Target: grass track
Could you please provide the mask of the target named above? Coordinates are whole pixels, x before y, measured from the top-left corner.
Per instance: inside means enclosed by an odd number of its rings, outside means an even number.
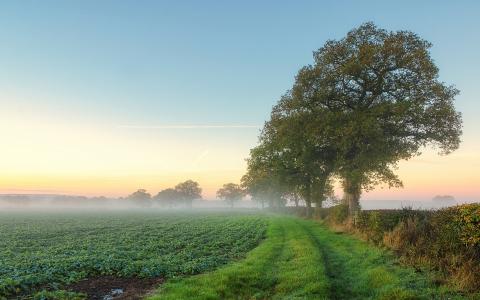
[[[148,299],[156,299],[462,299],[452,294],[448,290],[432,286],[426,274],[415,273],[412,269],[399,266],[393,257],[386,252],[347,235],[336,234],[320,224],[292,217],[272,216],[267,234],[267,239],[251,252],[246,259],[229,265],[212,272],[195,276],[173,279],[169,281],[159,289],[157,293]]]

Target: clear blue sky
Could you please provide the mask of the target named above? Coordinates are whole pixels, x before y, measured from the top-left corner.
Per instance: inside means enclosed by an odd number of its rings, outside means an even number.
[[[477,146],[480,109],[479,96],[480,1],[269,1],[1,1],[0,7],[0,110],[11,119],[29,121],[36,115],[47,116],[60,126],[67,124],[100,124],[106,128],[127,125],[155,126],[198,125],[261,125],[268,117],[271,107],[291,85],[296,71],[302,66],[312,62],[312,51],[322,46],[327,39],[341,38],[349,30],[367,21],[374,21],[378,26],[391,30],[405,29],[413,31],[433,43],[432,55],[439,67],[442,80],[457,86],[461,91],[457,104],[465,119],[465,138],[473,147]],[[187,140],[196,138],[230,144],[244,154],[254,145],[258,131],[254,128],[225,128],[204,130],[178,129],[175,135],[183,135],[183,145],[188,145]],[[158,139],[170,138],[175,134],[158,133]],[[140,129],[123,128],[140,134]]]

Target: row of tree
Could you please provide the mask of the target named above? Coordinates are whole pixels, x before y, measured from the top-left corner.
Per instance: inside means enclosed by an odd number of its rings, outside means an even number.
[[[178,184],[173,188],[168,188],[161,191],[156,195],[152,197],[150,193],[143,189],[140,189],[128,196],[127,199],[139,205],[147,207],[151,205],[154,201],[162,206],[167,207],[182,206],[191,208],[194,200],[202,198],[201,194],[202,190],[197,182],[190,180],[186,181]]]
[[[152,197],[145,189],[140,189],[128,196],[127,199],[139,205],[147,207],[151,205],[154,202],[161,206],[170,208],[180,206],[191,208],[193,201],[202,198],[201,194],[202,190],[197,182],[190,180],[178,184],[173,188],[168,188],[161,191],[156,195]],[[217,197],[223,200],[233,208],[235,203],[241,200],[246,194],[245,190],[240,185],[232,183],[223,184],[223,187],[217,191]]]
[[[343,200],[352,214],[359,208],[359,202],[362,191],[371,189],[379,183],[385,183],[391,187],[399,187],[403,184],[394,172],[399,160],[407,160],[421,153],[424,147],[433,145],[442,154],[447,154],[459,147],[461,131],[461,114],[454,109],[454,97],[458,94],[458,90],[441,82],[438,77],[438,69],[429,54],[430,43],[409,31],[390,32],[377,27],[372,23],[365,23],[339,40],[330,40],[314,54],[314,63],[300,69],[291,88],[272,109],[270,120],[264,126],[259,139],[259,145],[251,150],[246,174],[242,177],[242,185],[253,199],[274,207],[284,205],[288,199],[297,202],[302,199],[307,205],[307,215],[312,213],[312,204],[318,207],[332,194],[332,183],[335,178],[341,181],[344,195]]]

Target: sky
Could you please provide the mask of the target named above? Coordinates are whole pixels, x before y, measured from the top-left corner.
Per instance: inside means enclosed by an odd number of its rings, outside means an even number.
[[[299,68],[313,62],[312,53],[328,40],[341,38],[351,29],[369,20],[388,30],[411,30],[433,43],[431,54],[440,70],[440,80],[454,85],[462,92],[456,99],[456,106],[463,114],[464,132],[460,149],[448,156],[440,156],[427,148],[420,157],[399,164],[398,174],[405,184],[403,189],[379,188],[364,195],[364,199],[403,200],[428,200],[438,194],[449,194],[463,200],[480,200],[480,107],[479,96],[480,1],[273,1],[112,1],[0,1],[0,193],[50,193],[84,195],[125,196],[139,188],[144,188],[153,194],[187,179],[199,181],[205,199],[213,199],[217,189],[226,182],[238,182],[245,171],[249,150],[256,145],[260,129],[269,116],[271,108],[290,87]]]

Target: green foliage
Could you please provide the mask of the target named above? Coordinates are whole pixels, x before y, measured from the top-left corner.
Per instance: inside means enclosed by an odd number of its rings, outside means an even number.
[[[235,202],[239,201],[244,197],[245,193],[243,189],[242,189],[240,185],[232,183],[226,183],[228,184],[224,184],[222,188],[217,191],[217,197],[224,200],[225,201],[230,204],[231,207],[233,207]]]
[[[193,200],[200,199],[202,198],[201,194],[202,190],[197,182],[190,180],[176,184],[175,188],[168,188],[161,191],[152,198],[159,204],[164,207],[173,207],[178,205],[182,205],[188,207],[192,207]]]
[[[410,219],[423,219],[429,216],[432,212],[414,210],[410,208],[404,208],[400,210],[381,210],[359,211],[356,216],[355,221],[355,228],[361,231],[368,239],[378,243],[382,242],[384,233],[392,230],[400,223]]]
[[[241,185],[254,201],[261,203],[262,208],[266,205],[272,208],[276,208],[284,206],[285,202],[283,196],[289,191],[282,183],[280,172],[277,171],[279,166],[277,160],[268,145],[262,144],[250,150],[250,156],[247,160],[247,172],[241,179]]]
[[[345,37],[339,40],[330,40],[314,54],[315,63],[300,70],[292,92],[302,99],[298,105],[307,108],[325,111],[331,116],[331,121],[340,138],[337,148],[340,152],[339,171],[344,178],[368,187],[378,181],[384,181],[396,185],[398,181],[390,169],[396,161],[416,155],[420,147],[430,144],[440,147],[445,154],[459,147],[461,128],[460,114],[454,110],[453,101],[458,91],[438,80],[438,70],[429,54],[430,43],[409,31],[390,32],[377,27],[372,23],[365,23],[347,33]]]
[[[197,199],[201,199],[202,198],[201,194],[202,190],[199,185],[198,182],[196,182],[192,180],[187,180],[187,181],[180,183],[175,186],[175,189],[180,197],[184,202],[186,206],[191,207],[192,205],[192,201]]]
[[[328,216],[333,222],[338,223],[342,223],[347,220],[348,216],[349,216],[348,205],[342,204],[331,207],[328,211],[329,211],[329,215]]]
[[[168,188],[161,191],[152,199],[157,202],[162,206],[165,207],[171,207],[176,205],[179,200],[181,200],[182,197],[178,191],[172,188]]]
[[[266,221],[263,217],[255,214],[219,213],[188,214],[184,213],[170,214],[148,213],[120,213],[78,214],[51,214],[41,215],[15,214],[0,214],[0,298],[33,293],[37,288],[42,287],[48,290],[57,290],[63,286],[91,276],[104,275],[150,277],[164,276],[169,277],[186,274],[195,274],[210,270],[244,256],[246,252],[255,247],[264,236]],[[45,292],[48,297],[53,294]]]
[[[48,291],[44,290],[39,292],[38,292],[33,295],[33,300],[82,300],[86,299],[86,295],[85,294],[66,291],[64,290]]]
[[[328,126],[324,126],[326,122],[320,124],[314,122],[315,118],[323,118],[321,112],[312,113],[308,111],[300,110],[290,111],[290,103],[296,101],[295,94],[287,93],[272,110],[271,119],[265,125],[260,140],[264,145],[268,145],[275,155],[273,156],[277,162],[278,167],[273,171],[279,174],[283,185],[287,187],[289,193],[297,193],[303,198],[307,205],[307,211],[310,207],[311,203],[315,203],[319,207],[326,198],[332,194],[333,190],[331,180],[334,170],[337,152],[331,140],[332,136]]]
[[[455,209],[457,213],[454,219],[456,225],[460,233],[460,238],[465,245],[475,247],[480,247],[480,204],[475,204],[473,205],[464,205],[456,207]]]
[[[260,145],[252,150],[247,175],[250,188],[259,180],[265,183],[270,178],[288,192],[300,192],[306,203],[308,216],[314,192],[319,205],[328,195],[331,190],[330,178],[335,174],[343,180],[344,198],[349,205],[350,215],[357,211],[362,190],[368,190],[380,183],[386,183],[391,187],[398,187],[403,184],[395,173],[398,161],[409,159],[419,154],[422,147],[429,146],[439,148],[441,154],[447,154],[459,148],[462,123],[461,114],[455,110],[454,99],[458,92],[454,87],[446,85],[438,79],[438,70],[429,52],[431,44],[410,31],[390,32],[377,27],[372,23],[366,23],[348,32],[343,39],[327,41],[324,46],[314,53],[314,64],[303,67],[298,73],[293,86],[272,109],[271,118],[264,126],[260,139]],[[263,176],[257,176],[259,168]]]
[[[133,202],[142,206],[147,207],[151,205],[151,195],[144,189],[140,189],[138,190],[127,197],[127,199]]]
[[[359,233],[367,239],[379,245],[384,245],[395,251],[401,258],[403,262],[422,268],[426,267],[435,269],[454,286],[467,291],[480,291],[480,264],[480,246],[479,242],[480,222],[480,204],[471,204],[447,208],[436,211],[421,211],[409,209],[393,210],[362,211],[357,214],[353,230]],[[343,223],[334,217],[335,210],[330,208],[327,219],[335,223]]]

